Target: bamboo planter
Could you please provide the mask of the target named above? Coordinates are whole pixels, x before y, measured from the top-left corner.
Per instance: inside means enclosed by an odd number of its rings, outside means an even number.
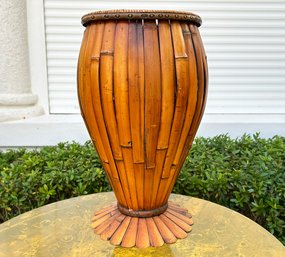
[[[84,33],[78,64],[78,94],[82,115],[92,140],[104,167],[118,202],[97,212],[92,221],[92,226],[102,239],[110,240],[112,244],[130,247],[160,246],[164,243],[173,243],[179,238],[184,238],[191,229],[193,222],[187,210],[167,201],[193,141],[204,111],[207,93],[208,74],[206,57],[198,28],[201,24],[200,17],[189,12],[159,11],[117,10],[96,12],[83,16],[82,22],[86,29]]]

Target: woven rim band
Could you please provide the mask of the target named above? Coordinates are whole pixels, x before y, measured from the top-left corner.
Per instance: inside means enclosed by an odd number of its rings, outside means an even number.
[[[122,20],[120,19],[129,20],[143,20],[148,19],[173,20],[177,20],[188,21],[193,23],[199,27],[202,23],[201,18],[197,15],[190,12],[177,11],[167,10],[107,10],[105,11],[98,11],[86,14],[82,17],[81,21],[83,26],[87,26],[90,22],[91,23],[95,21],[114,20]]]
[[[159,215],[165,212],[168,207],[168,205],[167,203],[164,205],[158,208],[152,210],[138,211],[130,210],[118,204],[118,208],[120,212],[128,216],[142,218],[147,218]]]

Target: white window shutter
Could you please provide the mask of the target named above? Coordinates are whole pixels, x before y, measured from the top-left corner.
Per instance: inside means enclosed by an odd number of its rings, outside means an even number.
[[[49,92],[50,112],[54,114],[70,114],[79,113],[77,94],[76,78],[77,60],[84,29],[80,23],[81,16],[91,11],[103,9],[167,9],[192,11],[202,17],[203,23],[200,29],[208,57],[209,69],[209,92],[206,113],[211,114],[285,114],[285,0],[253,0],[249,1],[243,0],[237,1],[217,0],[171,1],[130,1],[58,0],[45,0],[45,20]]]

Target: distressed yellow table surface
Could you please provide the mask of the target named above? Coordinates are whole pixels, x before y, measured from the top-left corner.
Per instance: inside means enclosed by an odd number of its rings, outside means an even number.
[[[104,206],[116,200],[113,193],[100,193],[57,202],[28,212],[0,225],[0,257],[7,256],[11,257],[18,256],[24,257],[28,256],[55,257],[59,256],[66,257],[78,256],[83,257],[95,257],[114,256],[118,257],[145,256],[151,256],[164,257],[177,256],[181,257],[186,256],[204,257],[208,256],[237,257],[250,256],[263,257],[285,257],[285,247],[267,231],[247,218],[231,210],[204,200],[178,195],[171,195],[172,200],[189,209],[193,216],[194,222],[193,230],[186,239],[180,240],[177,243],[156,248],[138,249],[125,249],[113,246],[108,242],[102,240],[94,234],[90,226],[90,220],[94,212]]]

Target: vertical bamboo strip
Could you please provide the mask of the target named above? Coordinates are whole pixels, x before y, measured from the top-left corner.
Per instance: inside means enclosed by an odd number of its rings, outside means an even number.
[[[146,154],[147,161],[146,165],[148,169],[155,167],[155,162],[156,152],[158,137],[160,122],[161,108],[161,75],[160,66],[159,43],[156,22],[152,20],[144,20],[144,41],[145,81],[147,81],[148,85],[145,89],[145,120]]]
[[[205,74],[203,62],[203,51],[201,43],[198,38],[199,36],[199,32],[198,28],[196,31],[196,26],[189,24],[189,28],[191,33],[191,38],[195,55],[197,71],[198,81],[197,103],[196,108],[195,114],[193,119],[186,144],[187,147],[184,148],[182,154],[181,159],[185,160],[189,150],[192,145],[196,132],[201,120],[201,116],[203,113],[205,106],[205,90],[207,90],[207,84],[205,84]]]
[[[124,193],[127,203],[127,207],[130,209],[134,208],[133,207],[130,188],[131,186],[129,183],[129,182],[126,171],[125,165],[123,160],[115,160],[116,164],[118,170],[120,175],[120,179]]]
[[[144,43],[143,32],[142,21],[140,20],[141,21],[137,21],[137,32],[138,62],[138,84],[140,92],[140,120],[141,128],[140,126],[141,131],[139,132],[141,136],[141,142],[143,142],[144,158],[145,161],[145,87],[144,66]]]
[[[129,101],[128,96],[129,92],[128,83],[128,29],[129,25],[127,21],[118,21],[116,29],[115,38],[114,61],[114,65],[113,69],[114,75],[114,95],[115,101],[116,115],[118,126],[119,139],[121,147],[132,147],[131,136],[130,122],[129,107]]]
[[[209,79],[208,72],[208,68],[206,52],[205,51],[201,36],[197,27],[195,27],[195,30],[198,37],[199,44],[201,45],[201,49],[203,62],[204,80],[205,90],[204,89],[204,94],[203,105],[199,120],[199,124],[200,124],[205,108],[207,99],[208,89],[208,77]]]
[[[116,24],[114,21],[106,22],[106,23],[103,35],[103,40],[100,55],[100,84],[101,100],[103,112],[104,119],[112,149],[113,154],[119,174],[127,205],[130,208],[132,205],[128,182],[123,161],[123,158],[119,142],[118,127],[116,121],[116,117],[113,99],[113,69],[114,55],[113,57],[114,49],[114,43]]]
[[[144,179],[144,203],[145,209],[151,209],[151,195],[153,187],[153,181],[156,162],[156,153],[158,138],[159,128],[160,124],[161,106],[161,76],[160,61],[159,44],[158,33],[157,29],[156,22],[152,20],[144,20],[144,59],[145,81],[147,82],[147,86],[145,88],[145,140],[146,162],[146,169]]]
[[[188,58],[187,54],[181,26],[178,21],[172,21],[171,24],[171,29],[173,41],[175,60],[176,71],[177,87],[176,97],[175,110],[171,131],[169,143],[169,148],[167,152],[166,158],[163,170],[162,178],[168,178],[170,174],[170,171],[173,160],[174,160],[180,137],[183,125],[187,103],[189,87],[189,77]]]
[[[158,201],[160,197],[160,195],[159,190],[163,190],[160,188],[164,188],[165,182],[165,181],[161,179],[162,175],[163,167],[167,151],[167,149],[159,149],[158,151],[157,149],[156,160],[156,166],[154,172],[152,189],[151,198],[151,208],[156,208],[159,206]]]
[[[169,140],[174,110],[174,99],[176,82],[175,77],[175,69],[173,47],[172,43],[171,30],[170,26],[168,21],[159,21],[158,25],[159,35],[159,43],[161,66],[161,91],[162,89],[161,98],[162,105],[161,108],[161,121],[158,140],[157,148],[156,161],[156,165],[154,175],[153,186],[153,190],[151,203],[151,207],[154,208],[157,206],[156,199],[158,194],[158,190],[160,182],[165,158],[168,147]]]
[[[135,164],[135,171],[137,175],[136,183],[139,185],[137,190],[138,196],[138,201],[139,207],[140,209],[144,209],[144,189],[145,181],[144,177],[145,173],[145,89],[144,66],[144,43],[143,32],[142,21],[140,20],[138,21],[137,22],[137,28],[136,26],[137,34],[138,68],[138,83],[140,99],[140,129],[139,133],[140,133],[144,157],[144,163],[139,164]]]
[[[116,25],[114,21],[106,22],[103,38],[102,46],[100,56],[100,87],[102,94],[101,94],[103,110],[106,125],[108,132],[111,145],[114,157],[117,160],[123,160],[122,155],[120,147],[118,133],[118,129],[116,121],[116,116],[114,108],[113,99],[113,68],[114,56],[113,58],[114,52],[114,36]]]
[[[96,121],[92,105],[91,91],[90,86],[91,83],[90,78],[90,70],[91,58],[90,58],[94,40],[95,33],[95,29],[94,25],[91,25],[88,31],[88,38],[86,46],[84,50],[82,62],[82,69],[79,73],[79,82],[80,80],[79,86],[80,92],[79,96],[81,100],[81,108],[84,115],[89,132],[94,145],[102,162],[108,162],[103,144]]]
[[[83,109],[84,102],[82,98],[82,94],[84,89],[83,77],[84,78],[83,74],[84,66],[84,62],[85,52],[89,34],[90,28],[90,26],[88,26],[85,30],[83,36],[83,38],[80,50],[77,67],[77,84],[78,98],[81,114],[84,120],[87,127],[87,129],[90,135],[89,129],[87,125],[85,115],[83,111],[84,107]]]
[[[189,28],[191,33],[191,38],[194,51],[195,55],[197,71],[198,83],[197,100],[196,109],[191,126],[187,140],[186,145],[188,147],[184,147],[181,159],[185,159],[192,144],[199,125],[201,118],[200,120],[201,113],[203,113],[204,103],[205,105],[204,98],[204,92],[206,88],[205,85],[204,74],[205,76],[201,47],[200,43],[198,39],[199,30],[196,30],[194,25],[189,24]]]
[[[143,131],[141,128],[141,116],[142,110],[140,94],[139,79],[139,71],[138,38],[137,23],[133,21],[130,21],[129,25],[128,50],[128,71],[129,93],[129,107],[130,119],[133,156],[133,161],[135,176],[138,200],[138,205],[139,209],[143,209],[143,197],[144,163],[144,136]]]
[[[197,100],[198,82],[197,76],[196,59],[191,38],[190,31],[188,26],[186,23],[182,24],[183,34],[185,43],[187,54],[189,58],[189,73],[190,79],[189,90],[189,94],[186,112],[187,113],[184,124],[176,154],[173,164],[176,165],[178,164],[181,154],[185,146],[185,145],[187,138],[192,122],[195,113]]]
[[[203,65],[203,51],[204,53],[203,45],[201,45],[202,41],[199,41],[200,34],[198,29],[194,25],[190,24],[189,23],[189,27],[191,34],[191,38],[196,59],[197,73],[198,79],[198,83],[197,102],[195,114],[192,122],[190,131],[189,132],[188,138],[182,153],[181,159],[185,160],[189,150],[191,147],[199,125],[203,114],[206,102],[205,94],[207,90],[207,84],[204,84],[208,82],[205,79],[205,72],[209,72],[203,69],[208,67]]]
[[[91,80],[94,84],[91,84],[91,93],[93,101],[92,101],[96,122],[97,123],[101,138],[104,143],[104,147],[109,163],[105,168],[110,170],[111,174],[114,179],[113,181],[114,191],[122,205],[127,206],[127,202],[126,202],[123,189],[119,179],[119,175],[114,160],[106,128],[103,115],[101,101],[99,79],[99,66],[100,54],[102,43],[104,27],[104,23],[96,23],[95,26],[95,30],[97,35],[95,39],[91,54],[91,63],[90,72]],[[106,23],[105,29],[110,29],[108,27],[115,28],[115,22]]]
[[[138,206],[139,210],[143,210],[144,208],[144,183],[145,167],[145,163],[134,163],[134,171],[136,178],[136,188],[137,192]]]
[[[133,157],[134,163],[144,163],[144,155],[143,138],[141,134],[141,124],[140,116],[141,112],[139,80],[138,57],[138,49],[137,30],[137,26],[136,22],[130,21],[129,25],[128,46],[128,74],[129,96],[129,108],[131,131],[131,137],[133,152]]]
[[[168,147],[169,140],[174,110],[174,99],[176,83],[175,76],[174,49],[173,49],[171,33],[171,29],[168,21],[159,21],[158,25],[159,33],[159,43],[161,66],[161,87],[162,93],[161,100],[162,104],[161,109],[161,121],[158,140],[157,149],[167,149]]]
[[[136,241],[136,246],[140,248],[145,248],[150,246],[150,240],[149,236],[148,231],[146,220],[145,218],[140,218],[138,222],[138,227]]]
[[[202,47],[199,42],[198,35],[199,31],[195,29],[197,27],[191,24],[189,26],[192,36],[192,40],[195,52],[196,58],[197,67],[198,79],[198,93],[197,110],[194,117],[192,127],[191,125],[190,137],[192,138],[192,142],[194,138],[197,131],[197,127],[199,126],[200,120],[200,116],[203,110],[204,93],[205,89],[204,80],[204,69],[203,64]]]
[[[116,29],[115,38],[114,61],[114,93],[115,101],[116,115],[118,126],[119,139],[122,150],[125,168],[126,173],[129,185],[136,185],[135,180],[136,180],[134,171],[133,158],[132,143],[130,122],[129,105],[129,96],[128,73],[128,47],[129,25],[127,21],[118,21]],[[130,186],[129,188],[131,195],[132,205],[132,209],[138,210],[138,204],[136,188],[135,186]]]
[[[113,174],[114,170],[114,168],[116,172],[116,167],[114,163],[110,161],[110,165],[109,163],[102,163],[104,170],[105,170],[109,180],[114,192],[117,199],[123,206],[128,207],[128,204],[126,200],[124,190],[123,190],[121,182],[119,178],[118,179],[110,176],[107,174]]]

